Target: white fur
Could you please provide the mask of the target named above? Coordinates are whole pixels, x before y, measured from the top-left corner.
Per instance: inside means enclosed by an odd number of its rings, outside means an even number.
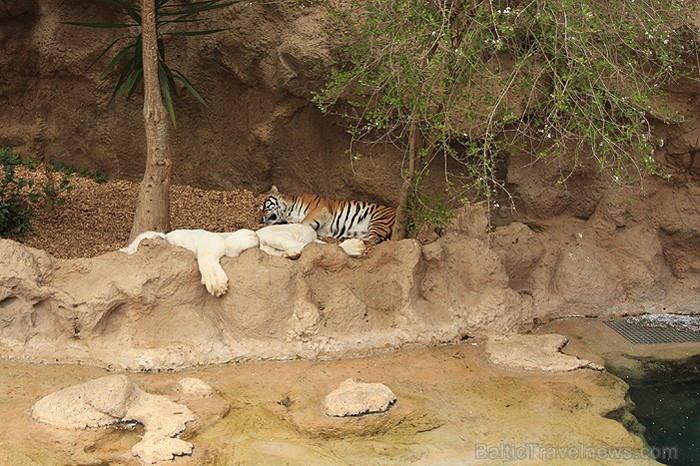
[[[366,246],[363,240],[358,238],[350,238],[340,243],[339,246],[350,256],[356,257],[362,255],[365,251]]]
[[[306,245],[313,242],[322,243],[324,242],[318,239],[317,233],[312,227],[300,224],[274,224],[260,228],[256,232],[260,240],[260,248],[267,253],[273,255],[281,256],[293,259],[297,259]],[[350,256],[361,256],[365,250],[365,244],[360,238],[353,238],[344,241],[338,245]]]
[[[120,249],[119,251],[128,254],[133,254],[136,252],[139,245],[143,240],[148,239],[158,238],[162,239],[166,239],[166,234],[153,231],[147,231],[137,236],[133,242],[129,245]]]
[[[304,247],[310,243],[319,241],[315,230],[309,226],[298,224],[278,224],[266,226],[256,231],[241,229],[231,233],[217,233],[204,230],[175,230],[167,234],[149,231],[137,236],[132,243],[119,251],[129,254],[136,253],[141,240],[157,238],[164,239],[173,245],[182,247],[194,253],[197,260],[202,282],[210,294],[217,297],[225,294],[228,288],[228,277],[219,262],[222,257],[238,257],[243,250],[258,247],[269,254],[295,259],[299,257]],[[341,243],[340,247],[350,256],[360,256],[364,251],[364,243],[358,239],[350,239]]]
[[[299,257],[303,248],[308,244],[314,242],[319,242],[316,232],[312,227],[299,224],[277,224],[263,227],[257,230],[256,233],[260,239],[260,249],[271,255],[281,256],[294,259]]]
[[[128,254],[135,253],[141,241],[145,239],[160,238],[164,239],[173,245],[182,247],[194,253],[196,258],[201,276],[201,281],[205,286],[210,294],[217,297],[225,294],[228,288],[228,276],[220,264],[220,259],[225,256],[230,257],[238,257],[242,251],[259,246],[259,238],[253,230],[242,229],[231,233],[216,233],[203,230],[174,230],[167,234],[152,232],[146,232],[140,235],[127,247],[119,250]]]
[[[174,230],[166,235],[166,239],[172,244],[193,251],[196,257],[201,276],[201,281],[212,295],[219,296],[225,294],[228,288],[228,276],[220,264],[220,258],[225,257],[238,257],[242,251],[259,246],[259,239],[253,230],[241,229],[231,233],[215,233],[204,230]]]

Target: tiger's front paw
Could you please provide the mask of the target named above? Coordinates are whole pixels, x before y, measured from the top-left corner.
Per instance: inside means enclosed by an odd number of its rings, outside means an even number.
[[[346,240],[339,244],[339,245],[349,256],[358,257],[363,255],[365,251],[366,247],[365,243],[360,239],[356,238],[352,238]]]
[[[222,267],[207,267],[201,271],[202,274],[201,281],[209,293],[216,297],[224,295],[228,289],[228,277]]]
[[[301,252],[300,251],[292,250],[287,250],[282,253],[282,257],[284,257],[291,260],[295,260],[299,258],[301,256]]]

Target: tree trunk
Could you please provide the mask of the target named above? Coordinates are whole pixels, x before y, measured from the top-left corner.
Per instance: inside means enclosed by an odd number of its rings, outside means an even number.
[[[168,133],[167,112],[163,103],[158,75],[158,67],[157,36],[155,16],[155,0],[141,0],[142,30],[144,101],[143,113],[146,137],[146,166],[137,201],[135,215],[129,242],[142,232],[149,231],[169,232],[170,228],[170,200],[171,158]]]
[[[414,114],[411,119],[409,134],[408,163],[409,163],[407,176],[405,178],[401,188],[399,202],[396,212],[396,218],[391,238],[393,240],[405,239],[408,220],[407,206],[409,190],[412,188],[415,171],[416,160],[418,155],[418,125],[417,118]]]

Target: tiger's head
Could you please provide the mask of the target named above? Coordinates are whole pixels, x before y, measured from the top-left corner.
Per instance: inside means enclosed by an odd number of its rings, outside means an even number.
[[[274,224],[287,223],[286,218],[286,213],[288,206],[279,192],[277,188],[273,185],[270,191],[270,195],[266,199],[260,207],[262,214],[261,224],[270,225]]]

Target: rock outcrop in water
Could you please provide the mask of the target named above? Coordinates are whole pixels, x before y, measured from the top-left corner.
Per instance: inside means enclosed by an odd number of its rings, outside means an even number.
[[[356,416],[366,414],[386,412],[396,401],[396,397],[393,393],[386,385],[379,383],[371,383],[359,382],[353,379],[347,379],[339,385],[337,389],[328,394],[324,399],[322,403],[323,411],[326,415],[337,417]]]
[[[137,421],[144,425],[145,433],[142,439],[132,449],[133,454],[150,464],[171,460],[176,456],[190,455],[194,447],[190,443],[175,437],[181,434],[186,428],[186,424],[196,418],[187,406],[173,402],[162,396],[154,395],[144,392],[125,375],[111,375],[66,388],[45,396],[34,404],[31,415],[35,420],[56,427],[75,429],[110,427],[122,422]]]

